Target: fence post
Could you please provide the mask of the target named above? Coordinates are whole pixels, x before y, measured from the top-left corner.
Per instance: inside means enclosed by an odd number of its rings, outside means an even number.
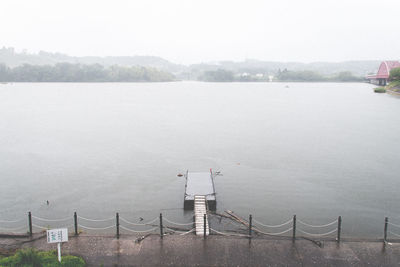
[[[116,216],[116,234],[118,240],[120,235],[119,228],[119,214],[117,211]]]
[[[252,216],[250,213],[249,218],[249,238],[251,238],[252,234]]]
[[[162,217],[162,213],[160,213],[160,237],[163,238],[163,226]]]
[[[293,218],[293,228],[292,226],[293,230],[293,234],[292,238],[294,242],[296,238],[296,215],[294,215]]]
[[[205,213],[203,219],[204,217],[204,239],[206,239],[206,215]]]
[[[341,233],[341,227],[342,219],[340,215],[338,218],[338,222],[337,237],[337,242],[340,243]]]
[[[74,224],[75,236],[79,235],[78,234],[78,227],[77,214],[78,213],[74,212]]]
[[[32,236],[33,232],[32,231],[32,216],[30,210],[28,213],[28,218],[29,232],[29,236]]]
[[[387,236],[388,222],[388,217],[385,217],[384,233],[384,240],[383,240],[385,244],[387,241]]]

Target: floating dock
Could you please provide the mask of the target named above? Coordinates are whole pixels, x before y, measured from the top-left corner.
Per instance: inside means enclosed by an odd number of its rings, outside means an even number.
[[[188,170],[185,176],[186,180],[185,188],[184,203],[184,210],[193,210],[195,205],[195,196],[204,196],[209,210],[216,210],[216,196],[214,184],[212,171],[208,172],[189,172]]]

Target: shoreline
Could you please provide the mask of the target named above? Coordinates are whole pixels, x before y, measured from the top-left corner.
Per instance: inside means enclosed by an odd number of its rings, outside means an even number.
[[[25,84],[58,84],[62,83],[69,84],[136,84],[148,84],[157,83],[155,84],[162,83],[175,83],[186,82],[190,83],[194,82],[201,83],[212,83],[223,84],[238,83],[242,84],[251,83],[277,83],[282,84],[287,83],[291,84],[292,83],[303,83],[301,84],[310,83],[316,83],[333,84],[337,83],[344,84],[357,84],[361,83],[366,84],[370,84],[363,81],[304,81],[300,80],[298,81],[294,80],[288,81],[278,81],[280,80],[272,81],[213,81],[189,80],[173,80],[169,81],[18,81],[0,82],[0,85]]]
[[[392,95],[399,96],[400,96],[400,92],[398,91],[393,90],[393,88],[388,88],[386,88],[386,92]],[[394,88],[395,89],[400,90],[400,88]]]

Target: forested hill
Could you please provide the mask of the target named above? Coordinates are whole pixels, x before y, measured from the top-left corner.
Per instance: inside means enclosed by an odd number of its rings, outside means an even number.
[[[3,64],[0,64],[0,82],[166,82],[175,80],[175,76],[168,72],[148,67],[139,67],[135,66],[131,67],[115,66],[105,67],[99,64],[88,65],[64,63],[58,63],[54,65],[32,65],[26,64],[12,68],[9,67]]]
[[[77,57],[67,55],[59,53],[52,53],[41,51],[36,54],[24,52],[18,53],[12,47],[8,48],[4,47],[0,49],[0,62],[11,68],[25,64],[34,65],[54,65],[58,63],[64,63],[88,65],[97,64],[107,67],[115,65],[132,67],[133,66],[137,66],[153,68],[174,73],[182,71],[186,67],[184,66],[172,63],[162,58],[153,56],[119,56],[97,57],[93,56]]]

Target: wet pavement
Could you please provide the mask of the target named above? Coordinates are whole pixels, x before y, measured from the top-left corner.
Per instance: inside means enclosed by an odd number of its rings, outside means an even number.
[[[82,256],[89,266],[218,266],[400,266],[400,243],[389,243],[385,245],[381,242],[375,241],[344,241],[339,244],[334,241],[322,241],[320,246],[313,242],[303,239],[299,239],[294,242],[290,239],[253,238],[250,243],[248,238],[238,237],[210,236],[206,239],[193,235],[180,236],[176,235],[165,236],[162,240],[158,235],[149,236],[140,242],[135,242],[137,236],[124,235],[117,239],[113,236],[104,236],[82,234],[78,237],[71,236],[68,243],[62,244],[62,252]],[[0,252],[9,251],[23,247],[32,247],[42,250],[56,249],[56,244],[46,244],[46,239],[37,233],[31,242],[26,238],[13,239],[7,238],[0,238]]]

